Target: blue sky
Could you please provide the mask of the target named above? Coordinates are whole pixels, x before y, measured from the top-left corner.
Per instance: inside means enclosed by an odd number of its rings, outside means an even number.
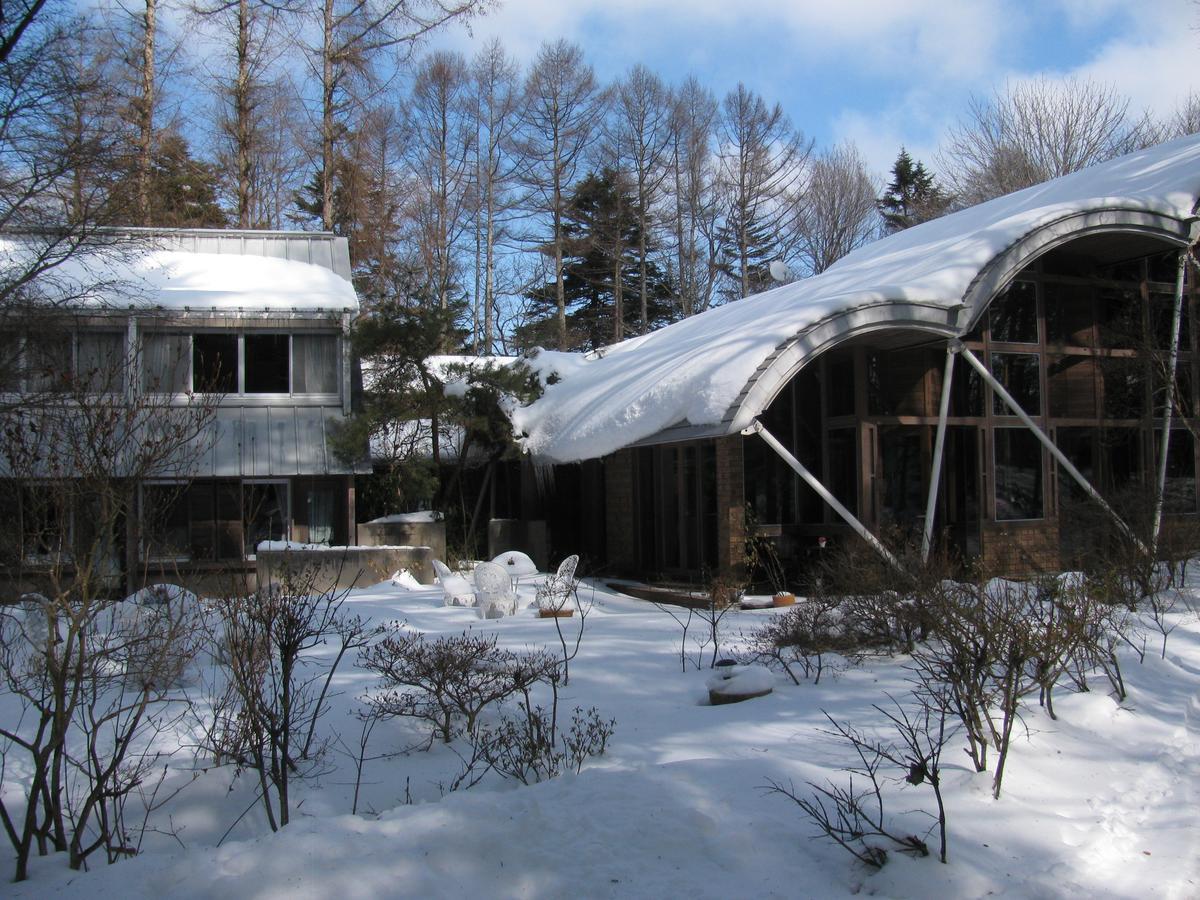
[[[497,11],[472,23],[469,36],[460,26],[438,37],[435,44],[471,53],[487,38],[499,36],[510,53],[527,65],[542,41],[563,37],[581,44],[600,78],[610,82],[641,61],[673,84],[694,73],[720,96],[741,81],[787,110],[793,122],[822,146],[849,138],[881,176],[889,168],[901,144],[931,164],[941,135],[965,112],[972,96],[987,96],[1004,83],[1042,76],[1052,78],[1086,77],[1105,83],[1131,98],[1133,107],[1167,115],[1193,90],[1200,91],[1200,6],[1191,0],[799,0],[504,0]]]

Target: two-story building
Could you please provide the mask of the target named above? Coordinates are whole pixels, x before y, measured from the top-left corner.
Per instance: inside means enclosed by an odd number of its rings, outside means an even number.
[[[162,410],[204,408],[201,431],[192,437],[183,467],[164,467],[138,486],[138,527],[125,528],[114,554],[131,581],[247,571],[259,541],[286,540],[344,545],[355,537],[354,473],[365,464],[349,464],[335,456],[330,441],[335,424],[350,412],[351,362],[347,332],[360,306],[352,284],[347,239],[328,234],[251,231],[134,230],[109,237],[106,248],[79,254],[51,271],[41,310],[10,325],[4,339],[11,355],[24,361],[18,383],[6,387],[19,395],[53,391],[58,370],[97,379],[97,393],[119,390],[149,398]],[[19,253],[20,236],[12,237],[6,249]],[[121,378],[104,380],[103,373],[118,370]]]

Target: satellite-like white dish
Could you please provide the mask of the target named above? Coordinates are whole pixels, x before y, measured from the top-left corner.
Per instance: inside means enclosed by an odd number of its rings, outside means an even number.
[[[791,280],[792,274],[788,266],[782,260],[775,260],[770,263],[769,269],[769,273],[772,279],[777,282],[782,284]]]

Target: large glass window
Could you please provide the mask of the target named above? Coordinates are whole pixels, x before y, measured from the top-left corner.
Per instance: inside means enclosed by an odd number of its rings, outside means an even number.
[[[857,498],[858,476],[857,430],[853,428],[841,428],[828,431],[830,489],[835,497],[850,511],[857,514],[858,506]]]
[[[25,363],[28,388],[34,392],[55,392],[67,390],[70,382],[72,368],[71,359],[71,344],[69,338],[65,341],[63,335],[49,334],[45,335],[31,334],[26,337],[25,348]]]
[[[1003,384],[1009,393],[1028,415],[1041,415],[1040,389],[1039,356],[1035,354],[1005,353],[992,352],[991,357],[992,374]],[[998,415],[1010,415],[1014,414],[995,392],[993,398],[993,414]]]
[[[1037,437],[1026,428],[997,428],[993,430],[995,482],[995,511],[997,520],[1039,519],[1043,516],[1042,449]]]
[[[1039,339],[1036,294],[1036,288],[1033,283],[1019,281],[1012,284],[991,303],[989,314],[992,341],[1015,343],[1037,343]]]
[[[1093,314],[1092,291],[1088,286],[1047,282],[1043,286],[1046,308],[1047,340],[1052,343],[1082,347],[1092,346],[1093,341]]]
[[[147,485],[143,490],[142,527],[145,559],[172,559],[187,558],[191,553],[188,508],[185,488],[178,484]]]

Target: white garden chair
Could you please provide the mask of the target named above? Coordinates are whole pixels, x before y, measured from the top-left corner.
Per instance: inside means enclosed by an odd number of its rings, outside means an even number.
[[[444,605],[449,606],[471,607],[476,605],[476,592],[468,580],[464,577],[453,572],[440,560],[434,559],[432,565],[444,594]]]
[[[578,582],[575,577],[579,559],[578,555],[573,554],[563,560],[554,574],[547,576],[542,586],[538,589],[536,602],[539,608],[559,610],[563,609],[575,594]]]
[[[481,562],[475,568],[474,577],[476,588],[477,605],[483,618],[492,619],[514,614],[517,606],[517,597],[512,591],[508,573],[502,566],[491,562]]]

